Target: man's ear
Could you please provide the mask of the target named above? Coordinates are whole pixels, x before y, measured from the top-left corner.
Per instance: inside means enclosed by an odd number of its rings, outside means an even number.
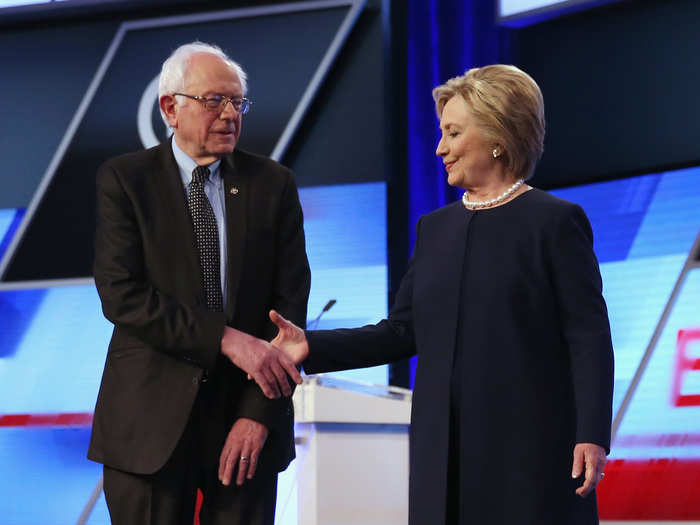
[[[174,95],[162,95],[159,100],[159,106],[169,125],[173,128],[177,128],[177,113],[176,108],[177,104]]]

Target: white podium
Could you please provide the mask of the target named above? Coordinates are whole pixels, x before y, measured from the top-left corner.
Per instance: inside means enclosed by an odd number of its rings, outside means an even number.
[[[406,525],[408,518],[408,436],[412,392],[406,389],[369,385],[322,375],[305,377],[304,384],[296,390],[293,399],[295,408],[297,455],[298,525]]]

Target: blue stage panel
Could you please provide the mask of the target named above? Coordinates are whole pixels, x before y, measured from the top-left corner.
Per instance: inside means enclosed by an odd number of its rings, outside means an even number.
[[[551,193],[567,200],[580,204],[589,216],[594,234],[594,248],[599,258],[605,298],[608,306],[615,353],[615,407],[617,408],[639,364],[696,237],[700,232],[700,166],[673,171],[556,190]]]

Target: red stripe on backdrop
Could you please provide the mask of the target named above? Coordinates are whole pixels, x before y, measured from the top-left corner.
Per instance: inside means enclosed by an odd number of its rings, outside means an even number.
[[[600,518],[606,520],[700,520],[700,459],[673,459],[630,460],[618,459],[609,461],[605,468],[606,478],[597,488]]]
[[[92,413],[55,413],[51,414],[12,414],[0,415],[0,427],[86,427],[91,425],[93,417]]]
[[[605,469],[606,475],[604,482],[600,484],[597,491],[600,517],[605,520],[700,520],[700,459],[657,459],[639,460],[615,459],[608,462]],[[89,427],[93,418],[92,413],[55,413],[53,414],[12,414],[0,415],[0,427]],[[644,446],[660,445],[658,435],[652,439],[642,439]],[[695,445],[697,436],[686,436],[679,440],[686,446],[690,440]],[[197,504],[197,512],[202,505],[202,496],[199,492]],[[663,441],[667,445],[668,435]],[[678,439],[670,439],[675,443]]]

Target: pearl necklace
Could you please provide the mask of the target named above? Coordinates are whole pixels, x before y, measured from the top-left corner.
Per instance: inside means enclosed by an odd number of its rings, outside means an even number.
[[[507,190],[496,198],[486,201],[468,201],[468,191],[465,191],[462,197],[462,204],[468,209],[488,208],[505,200],[517,190],[524,183],[524,179],[519,179]]]

